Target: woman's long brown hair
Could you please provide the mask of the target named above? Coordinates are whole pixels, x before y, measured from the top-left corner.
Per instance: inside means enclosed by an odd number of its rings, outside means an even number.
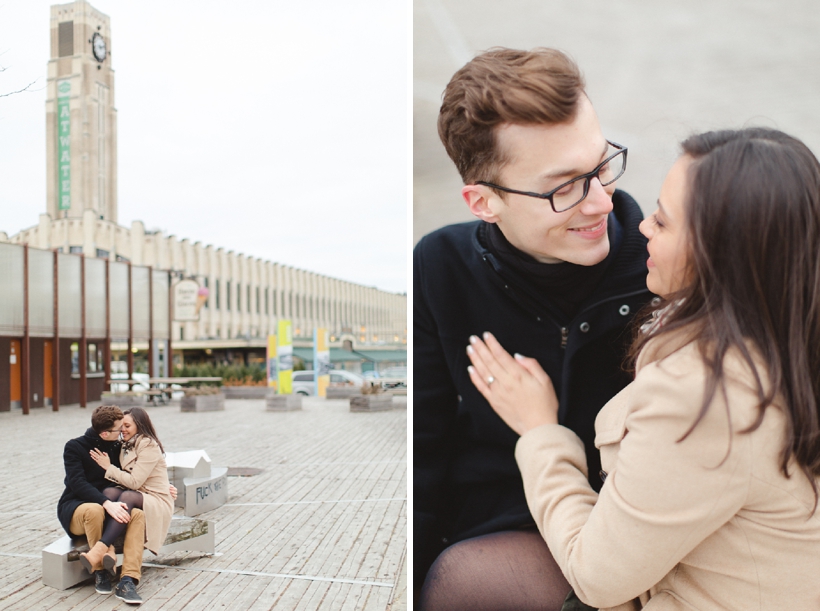
[[[135,407],[123,412],[123,415],[131,415],[137,428],[137,433],[138,433],[155,441],[164,455],[164,448],[157,436],[149,416],[146,410],[140,407]]]
[[[723,360],[728,350],[737,350],[755,373],[759,402],[756,420],[744,433],[759,428],[766,410],[778,395],[783,398],[787,422],[786,439],[780,455],[780,469],[789,478],[788,465],[793,458],[812,484],[817,507],[818,493],[816,479],[820,474],[820,252],[820,164],[804,143],[779,131],[760,127],[740,130],[715,131],[693,136],[682,142],[683,154],[692,158],[685,203],[690,245],[690,269],[693,282],[656,307],[676,303],[660,327],[650,334],[638,334],[631,351],[632,361],[648,340],[684,327],[695,329],[698,345],[708,371],[706,390],[698,417],[681,440],[685,439],[705,415],[724,378]],[[765,360],[768,382],[766,389],[753,362],[749,342]]]

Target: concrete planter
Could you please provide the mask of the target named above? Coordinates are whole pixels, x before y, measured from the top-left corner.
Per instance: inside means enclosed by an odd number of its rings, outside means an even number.
[[[270,393],[265,397],[266,403],[266,411],[296,411],[302,409],[302,395],[295,394],[289,395],[282,395]]]
[[[264,399],[269,391],[269,388],[265,386],[223,386],[222,391],[226,399]]]
[[[181,411],[188,412],[221,411],[225,409],[225,394],[221,393],[210,395],[206,395],[186,396],[181,399]]]
[[[337,386],[339,387],[330,386],[326,388],[326,399],[333,399],[348,398],[350,397],[360,395],[360,388],[353,386]]]
[[[377,394],[373,395],[359,395],[350,397],[350,412],[368,412],[389,410],[393,408],[392,401],[392,395],[388,394]]]
[[[103,405],[115,405],[123,409],[134,407],[144,407],[146,403],[146,395],[120,395],[113,393],[104,392],[101,396],[101,401]]]

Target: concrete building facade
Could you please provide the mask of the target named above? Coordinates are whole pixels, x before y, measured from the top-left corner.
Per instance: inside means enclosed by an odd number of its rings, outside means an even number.
[[[40,215],[40,223],[9,238],[0,232],[0,240],[66,253],[74,253],[168,270],[177,278],[193,278],[210,292],[197,322],[173,322],[171,339],[189,341],[263,338],[274,333],[278,319],[292,319],[295,338],[311,339],[314,327],[328,328],[334,345],[349,341],[354,346],[406,345],[407,295],[387,292],[216,247],[158,232],[146,231],[143,223],[135,220],[129,229],[97,217],[92,210],[86,210],[81,218],[52,219],[46,214]]]

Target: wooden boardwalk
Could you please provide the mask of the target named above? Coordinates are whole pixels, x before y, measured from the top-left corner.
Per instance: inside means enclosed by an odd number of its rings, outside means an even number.
[[[406,535],[407,491],[406,468],[406,397],[396,397],[394,411],[350,414],[346,400],[306,399],[300,412],[266,412],[262,400],[228,400],[223,412],[181,413],[178,404],[147,408],[167,452],[205,448],[215,466],[259,468],[263,472],[251,477],[229,477],[229,503],[202,516],[216,521],[216,556],[182,553],[155,557],[147,551],[139,593],[145,601],[140,610],[237,609],[406,611]],[[91,410],[69,405],[56,413],[39,408],[24,417],[19,410],[0,414],[0,508],[0,610],[104,610],[133,608],[112,596],[99,595],[88,582],[61,592],[41,583],[41,549],[64,534],[56,516],[56,503],[63,489],[62,449],[67,439],[81,435],[90,424]]]

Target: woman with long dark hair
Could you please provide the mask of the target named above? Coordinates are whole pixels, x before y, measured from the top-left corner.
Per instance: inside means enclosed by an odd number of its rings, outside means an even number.
[[[682,143],[683,152],[663,183],[657,211],[640,225],[648,240],[647,287],[662,298],[642,326],[633,345],[636,380],[603,407],[596,420],[596,445],[601,451],[603,487],[597,495],[588,484],[584,446],[573,432],[559,424],[553,383],[533,359],[506,353],[491,335],[470,339],[471,379],[504,421],[521,436],[515,451],[532,516],[578,599],[596,608],[641,609],[820,609],[820,521],[817,509],[820,471],[820,163],[803,143],[774,129],[752,128],[695,135]]]
[[[125,503],[129,512],[137,506],[145,512],[146,530],[145,547],[156,555],[164,543],[173,513],[173,500],[171,495],[163,447],[145,409],[137,407],[124,411],[121,433],[120,469],[111,464],[108,455],[91,449],[91,457],[106,470],[105,477],[118,485],[103,489],[103,494],[110,500]],[[107,519],[101,541],[110,546],[125,530],[128,525]],[[106,569],[113,570],[116,565],[116,556],[110,553],[101,558]]]

